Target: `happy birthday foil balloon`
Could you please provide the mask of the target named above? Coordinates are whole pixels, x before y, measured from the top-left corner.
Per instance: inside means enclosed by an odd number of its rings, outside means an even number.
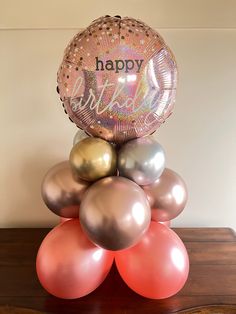
[[[66,111],[73,122],[90,135],[102,138],[108,141],[121,142],[151,134],[161,125],[172,112],[175,100],[177,79],[177,67],[173,54],[159,34],[144,23],[135,19],[126,17],[125,18],[105,16],[96,20],[87,28],[76,35],[69,44],[65,51],[64,57],[58,72],[58,91]]]

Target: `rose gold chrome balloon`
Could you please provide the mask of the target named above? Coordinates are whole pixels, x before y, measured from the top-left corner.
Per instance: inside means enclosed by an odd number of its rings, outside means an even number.
[[[114,147],[109,143],[99,138],[88,137],[82,140],[75,145],[72,149],[70,155],[70,163],[73,171],[75,175],[84,180],[89,181],[95,181],[103,177],[114,175],[116,172],[116,166],[117,162],[116,151]]]
[[[74,37],[66,49],[57,77],[60,96],[64,104],[66,112],[74,123],[89,134],[113,142],[122,142],[135,138],[144,136],[152,133],[167,119],[173,110],[175,100],[177,80],[177,67],[174,56],[160,35],[153,29],[141,21],[127,17],[122,18],[105,16],[96,20],[88,27]]]
[[[72,172],[68,161],[64,161],[56,165],[49,170],[45,176],[42,183],[41,187],[41,191],[42,197],[45,203],[50,210],[59,216],[67,218],[78,218],[79,214],[79,206],[81,202],[82,197],[85,191],[88,187],[89,183],[80,179],[75,180],[72,174]]]
[[[152,220],[159,221],[169,221],[176,217],[181,213],[185,206],[187,201],[187,188],[185,183],[181,177],[176,173],[170,169],[166,168],[163,172],[161,176],[152,184],[148,185],[142,187],[147,195],[150,205],[152,209]]]
[[[145,194],[141,188],[135,183],[125,178],[119,177],[108,177],[97,182],[90,187],[84,197],[80,209],[80,219],[82,227],[92,242],[103,248],[114,251],[124,249],[132,246],[137,243],[148,227],[150,223],[151,214],[149,205]]]

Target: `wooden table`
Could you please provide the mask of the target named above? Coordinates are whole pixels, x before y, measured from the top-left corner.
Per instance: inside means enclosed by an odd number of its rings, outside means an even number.
[[[49,313],[121,313],[125,314],[130,313],[173,313],[185,309],[197,306],[213,304],[236,304],[236,237],[234,232],[227,228],[190,228],[186,229],[175,229],[186,245],[190,258],[190,273],[188,281],[182,291],[175,296],[164,300],[152,300],[146,299],[136,294],[128,288],[122,280],[114,267],[105,281],[96,291],[85,297],[74,300],[61,300],[47,294],[38,282],[35,270],[35,261],[37,250],[44,236],[48,233],[49,229],[0,229],[0,305],[7,305],[34,309]],[[236,309],[232,307],[230,313],[236,313]],[[213,313],[226,313],[217,311]]]

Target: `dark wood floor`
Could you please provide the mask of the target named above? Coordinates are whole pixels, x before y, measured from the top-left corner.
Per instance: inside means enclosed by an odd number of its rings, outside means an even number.
[[[85,297],[74,300],[61,300],[49,295],[39,284],[35,270],[35,260],[38,248],[44,236],[48,233],[49,229],[0,229],[0,305],[16,306],[35,309],[50,313],[127,313],[170,313],[196,306],[214,304],[236,304],[236,235],[231,229],[223,228],[191,228],[189,229],[175,229],[186,245],[190,258],[190,273],[188,281],[182,291],[175,296],[164,300],[152,300],[146,299],[136,294],[127,287],[114,267],[105,281],[96,291]]]

